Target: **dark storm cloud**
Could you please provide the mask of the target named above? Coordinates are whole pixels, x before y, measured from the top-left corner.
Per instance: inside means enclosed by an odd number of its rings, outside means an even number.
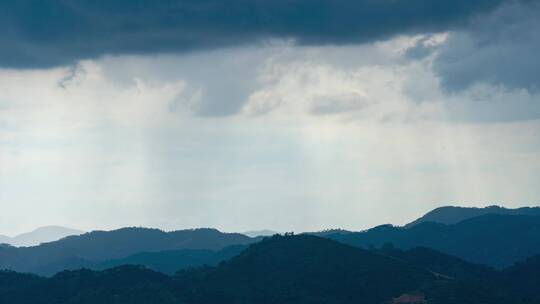
[[[507,89],[526,89],[531,92],[538,92],[540,88],[540,61],[537,56],[540,52],[540,1],[523,1],[521,2],[512,2],[497,9],[488,15],[478,19],[470,24],[466,31],[459,31],[450,36],[449,40],[440,48],[440,53],[435,59],[433,66],[435,72],[440,76],[442,85],[450,92],[461,91],[469,88],[475,84],[488,84],[503,87]],[[538,107],[534,113],[538,113]]]
[[[98,57],[107,54],[147,54],[181,52],[251,43],[270,38],[294,39],[297,43],[310,45],[360,43],[384,39],[396,34],[439,31],[466,24],[473,15],[489,11],[505,0],[275,0],[104,0],[6,0],[0,2],[0,66],[16,68],[48,67],[71,64],[81,59]]]

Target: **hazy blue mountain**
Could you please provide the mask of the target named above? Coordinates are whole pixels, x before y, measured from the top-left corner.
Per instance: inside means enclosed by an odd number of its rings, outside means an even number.
[[[0,269],[9,269],[46,275],[51,275],[59,271],[83,268],[101,269],[124,264],[141,264],[155,270],[170,274],[179,269],[205,264],[214,265],[221,261],[219,253],[215,258],[213,253],[231,245],[244,245],[256,242],[260,238],[251,238],[241,234],[231,233],[222,233],[214,229],[200,229],[165,232],[157,229],[135,228],[124,228],[112,231],[96,231],[78,236],[70,236],[58,241],[43,244],[39,246],[18,248],[7,246],[0,246]],[[459,257],[474,263],[489,265],[500,269],[540,253],[540,217],[528,216],[488,214],[449,225],[431,222],[426,222],[406,228],[383,225],[361,232],[352,232],[344,230],[329,230],[313,233],[318,236],[330,238],[348,244],[368,249],[381,247],[387,243],[392,243],[396,248],[409,249],[420,246],[434,249],[444,253]],[[227,258],[233,255],[223,255]]]
[[[232,245],[217,251],[205,249],[195,249],[173,250],[154,252],[143,252],[134,254],[124,258],[108,260],[100,262],[96,262],[76,257],[70,257],[47,264],[39,266],[33,268],[31,272],[43,276],[51,276],[59,272],[66,270],[75,270],[83,268],[97,270],[101,270],[126,265],[131,265],[142,266],[155,271],[171,275],[180,270],[192,267],[197,267],[205,265],[214,266],[225,260],[229,259],[238,254],[247,247],[245,245]]]
[[[201,249],[197,250],[193,249],[138,253],[125,258],[106,261],[89,267],[96,269],[104,269],[111,268],[123,265],[141,265],[153,270],[167,274],[173,274],[180,270],[192,267],[197,267],[205,265],[214,266],[237,255],[245,249],[246,245],[234,245],[221,249],[223,250],[216,251]]]
[[[445,253],[459,257],[474,263],[484,264],[499,268],[507,267],[518,261],[524,260],[529,257],[540,253],[540,217],[530,216],[489,214],[476,217],[451,225],[429,222],[421,223],[410,228],[395,227],[390,225],[383,225],[361,232],[342,234],[338,233],[329,235],[326,237],[351,245],[367,248],[378,248],[390,243],[399,248],[408,249],[420,246],[432,248]]]
[[[267,236],[271,236],[277,234],[279,234],[280,233],[272,230],[263,229],[265,230],[258,230],[248,231],[241,233],[243,234],[250,237]]]
[[[43,243],[55,241],[71,235],[79,235],[85,232],[83,231],[77,230],[59,226],[44,226],[36,229],[30,232],[20,234],[14,237],[11,237],[0,235],[0,243],[6,243],[16,247],[25,246],[35,246]]]
[[[213,229],[197,229],[166,232],[157,229],[137,228],[125,228],[111,231],[96,231],[76,236],[70,236],[54,242],[46,243],[33,247],[0,247],[0,269],[11,269],[23,272],[50,273],[54,271],[84,267],[108,260],[124,258],[134,254],[145,252],[154,252],[171,250],[194,249],[220,250],[228,246],[248,244],[257,240],[238,233],[223,233]]]
[[[433,222],[445,224],[455,224],[464,220],[483,215],[490,214],[515,215],[519,215],[540,216],[540,207],[526,207],[514,209],[509,209],[498,206],[491,206],[483,208],[465,207],[446,206],[444,207],[437,208],[427,213],[423,216],[405,226],[405,227],[409,228],[424,222]]]
[[[11,245],[16,246],[35,246],[40,244],[59,240],[68,236],[79,235],[84,233],[84,231],[69,228],[58,226],[44,226],[36,229],[30,232],[17,235],[16,237],[12,238]]]

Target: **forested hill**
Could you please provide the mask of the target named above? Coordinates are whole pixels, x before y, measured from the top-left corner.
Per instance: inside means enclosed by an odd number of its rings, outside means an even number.
[[[22,272],[30,272],[43,273],[44,268],[47,273],[70,269],[74,269],[82,267],[88,267],[97,263],[114,259],[121,259],[141,252],[156,252],[169,250],[198,249],[219,250],[232,245],[242,245],[254,242],[259,238],[252,238],[236,233],[224,233],[214,229],[197,229],[166,232],[157,229],[139,228],[123,228],[118,230],[108,231],[96,231],[76,236],[72,236],[53,242],[47,243],[32,247],[20,247],[0,246],[0,269],[9,269]]]
[[[111,231],[96,231],[76,236],[70,236],[60,240],[31,247],[14,247],[6,245],[0,245],[0,268],[51,276],[60,271],[87,268],[100,270],[125,264],[144,265],[154,270],[168,274],[172,274],[181,269],[207,264],[214,265],[237,254],[244,246],[260,241],[262,237],[253,238],[237,233],[224,233],[214,229],[197,229],[166,232],[157,229],[139,228],[125,228]],[[379,248],[390,244],[394,247],[407,250],[417,247],[430,248],[475,263],[502,269],[540,253],[540,216],[493,214],[487,214],[474,217],[449,225],[433,222],[423,222],[409,228],[384,225],[360,232],[335,229],[310,234],[338,241],[342,243],[366,249]],[[522,209],[515,210],[537,210],[534,208]],[[227,246],[229,250],[223,251]]]
[[[526,207],[511,209],[494,205],[482,208],[472,207],[443,206],[430,211],[421,217],[405,226],[407,228],[409,228],[424,222],[432,222],[445,224],[449,225],[458,223],[464,220],[480,216],[489,214],[512,215],[540,216],[540,207]]]
[[[409,228],[405,228],[388,225],[379,226],[362,232],[346,233],[337,233],[326,235],[326,237],[351,245],[366,248],[374,247],[378,248],[387,243],[399,248],[407,249],[421,246],[431,248],[476,263],[488,265],[501,269],[512,265],[529,257],[540,253],[540,216],[530,216],[489,214],[468,219],[452,225],[448,225],[431,222],[425,222]]]
[[[124,266],[103,271],[78,270],[62,272],[48,279],[32,275],[9,272],[0,272],[0,303],[21,304],[72,304],[85,303],[146,304],[177,303],[196,304],[219,303],[301,304],[306,303],[346,304],[355,303],[377,304],[386,303],[402,303],[399,299],[418,299],[418,303],[461,304],[478,304],[539,303],[534,287],[521,292],[529,298],[512,303],[516,295],[512,288],[506,288],[505,276],[514,276],[515,283],[530,287],[536,280],[539,268],[525,266],[527,273],[514,269],[507,272],[497,272],[474,265],[427,249],[407,252],[391,251],[367,251],[315,236],[302,235],[298,236],[274,236],[252,245],[237,256],[215,267],[203,267],[182,271],[171,277],[137,266]],[[493,276],[481,276],[481,271],[493,272]],[[454,275],[470,271],[471,275]]]

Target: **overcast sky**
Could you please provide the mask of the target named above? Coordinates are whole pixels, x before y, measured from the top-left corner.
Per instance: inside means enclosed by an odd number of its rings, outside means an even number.
[[[329,228],[362,229],[385,223],[403,224],[440,205],[484,206],[495,204],[511,207],[539,204],[540,190],[540,0],[444,0],[292,0],[169,0],[163,1],[17,0],[0,2],[0,234],[14,234],[45,225],[62,225],[86,230],[148,225],[169,230],[196,227],[214,227],[228,232],[268,228],[280,231],[303,231]]]

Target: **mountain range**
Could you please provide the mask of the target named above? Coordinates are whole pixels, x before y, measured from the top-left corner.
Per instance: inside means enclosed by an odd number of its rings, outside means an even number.
[[[325,236],[343,243],[364,248],[379,248],[388,243],[399,248],[408,249],[420,246],[432,248],[464,259],[471,262],[489,265],[501,269],[512,265],[516,262],[523,260],[530,256],[540,253],[540,216],[487,214],[449,225],[433,222],[425,222],[415,225],[410,228],[397,227],[390,225],[384,225],[360,232],[330,234]]]
[[[70,236],[54,241],[31,247],[0,246],[0,268],[51,276],[60,271],[84,268],[99,270],[126,264],[143,265],[153,270],[167,274],[172,274],[179,270],[204,265],[215,265],[236,255],[247,245],[260,241],[263,237],[251,237],[236,233],[223,233],[214,229],[196,229],[167,232],[158,229],[138,228],[123,228],[110,231],[98,231]],[[498,207],[474,208],[444,207],[430,212],[411,224],[403,227],[384,225],[358,232],[336,229],[322,231],[308,234],[330,239],[346,244],[370,250],[391,246],[400,249],[408,250],[418,247],[430,248],[470,262],[502,269],[540,253],[540,216],[533,216],[540,208],[503,209]],[[458,213],[464,220],[451,224],[440,223]]]
[[[498,206],[491,206],[483,208],[467,207],[444,206],[432,210],[416,220],[403,227],[410,228],[423,222],[435,222],[449,225],[457,223],[470,218],[488,214],[519,215],[540,216],[540,207],[527,207],[514,209],[510,209]],[[21,247],[37,246],[43,243],[56,241],[68,236],[84,234],[84,231],[58,226],[43,226],[28,232],[11,237],[0,234],[0,243],[8,244],[12,246]],[[274,235],[280,233],[275,231],[267,229],[242,232],[241,234],[254,238]],[[350,232],[342,229],[330,229],[325,231],[315,232],[310,234],[322,236],[337,233],[343,234]]]
[[[156,272],[140,266],[122,266],[101,271],[84,270],[64,271],[49,278],[6,271],[0,272],[0,303],[35,304],[55,303],[59,304],[108,303],[122,304],[175,303],[193,304],[222,303],[301,304],[305,303],[346,304],[353,303],[380,304],[384,303],[485,304],[532,304],[540,302],[537,284],[540,276],[539,257],[534,257],[503,271],[497,271],[488,267],[472,264],[454,257],[426,248],[422,248],[406,251],[387,247],[381,250],[365,250],[320,237],[308,235],[276,235],[253,244],[246,248],[238,255],[214,267],[206,266],[184,270],[170,276]]]
[[[118,230],[108,231],[95,231],[76,236],[70,236],[54,242],[44,243],[38,246],[30,247],[20,247],[4,246],[0,247],[0,269],[9,269],[22,272],[31,272],[44,275],[50,275],[62,270],[69,269],[100,267],[101,263],[115,263],[111,260],[127,258],[135,254],[187,249],[196,250],[219,250],[232,245],[244,245],[260,240],[256,238],[251,238],[241,234],[233,233],[223,233],[213,229],[196,229],[167,232],[158,229],[138,228],[123,228]]]
[[[69,236],[35,246],[23,247],[0,245],[0,269],[7,269],[0,272],[0,303],[26,304],[41,303],[178,303],[195,304],[218,303],[301,303],[439,303],[532,304],[540,303],[540,225],[539,208],[504,209],[499,207],[477,208],[444,207],[436,209],[405,226],[382,225],[363,231],[333,229],[310,233],[252,237],[237,233],[225,233],[209,228],[172,231],[135,227],[106,231],[97,231]]]
[[[409,228],[424,222],[433,222],[450,225],[458,223],[471,218],[489,214],[514,215],[540,216],[540,207],[527,207],[512,209],[510,209],[494,205],[483,208],[469,207],[446,206],[437,208],[427,213],[404,227]]]

